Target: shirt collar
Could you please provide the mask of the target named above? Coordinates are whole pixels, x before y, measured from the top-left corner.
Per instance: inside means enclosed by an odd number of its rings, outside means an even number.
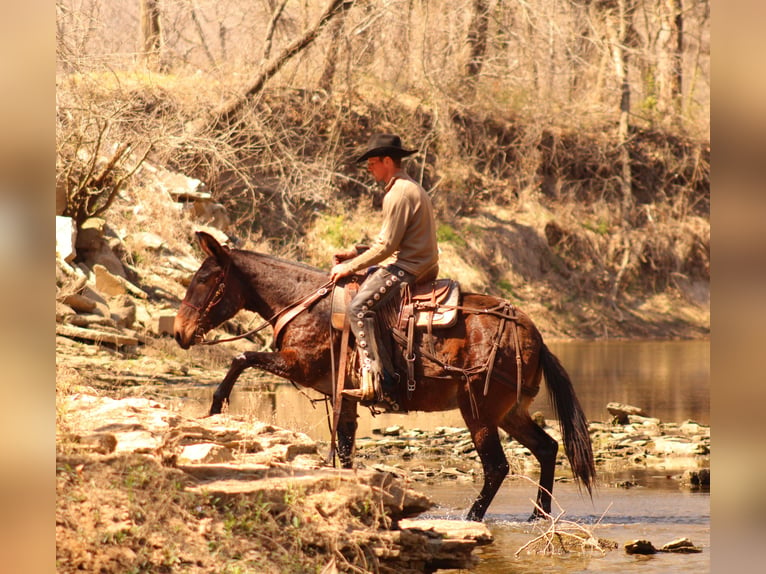
[[[402,170],[398,170],[392,177],[386,185],[385,188],[385,192],[388,192],[394,184],[397,179],[401,179],[407,177],[406,173]]]

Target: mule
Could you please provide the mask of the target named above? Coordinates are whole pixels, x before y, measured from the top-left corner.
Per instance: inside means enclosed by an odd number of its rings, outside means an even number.
[[[417,336],[415,347],[416,388],[402,394],[401,407],[403,412],[460,410],[483,466],[484,485],[468,512],[467,520],[481,521],[509,470],[498,429],[502,429],[533,453],[541,468],[533,518],[550,513],[558,443],[531,419],[529,408],[540,389],[543,374],[554,410],[560,422],[564,448],[575,477],[592,497],[595,469],[587,422],[568,374],[554,354],[546,347],[537,328],[526,314],[516,309],[511,318],[497,309],[508,309],[510,304],[490,295],[463,293],[457,320],[453,326]],[[244,352],[234,358],[226,375],[215,391],[209,414],[217,414],[228,401],[237,378],[245,369],[253,366],[333,398],[335,381],[331,357],[339,357],[341,336],[330,328],[332,302],[324,296],[330,275],[325,271],[265,254],[228,248],[203,231],[196,234],[206,257],[192,279],[174,321],[174,337],[184,350],[203,342],[205,334],[243,309],[256,312],[273,327],[285,311],[312,293],[317,294],[279,330],[274,352]],[[358,404],[348,399],[342,400],[337,428],[338,456],[344,469],[352,467]],[[512,322],[512,328],[503,328],[502,322]]]

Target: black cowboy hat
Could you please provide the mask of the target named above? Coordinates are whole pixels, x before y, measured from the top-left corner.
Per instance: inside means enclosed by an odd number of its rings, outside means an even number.
[[[358,163],[372,157],[386,157],[399,158],[411,155],[418,150],[407,150],[402,147],[401,139],[398,135],[390,134],[376,134],[371,137],[367,145],[367,150],[355,161]]]

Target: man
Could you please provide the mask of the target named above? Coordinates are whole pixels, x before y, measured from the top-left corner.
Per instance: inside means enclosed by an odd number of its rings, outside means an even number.
[[[410,285],[435,279],[438,272],[438,251],[433,206],[425,190],[402,170],[402,158],[412,154],[416,151],[404,149],[399,136],[391,134],[379,134],[371,137],[365,152],[357,159],[357,163],[367,160],[367,168],[376,181],[385,185],[382,228],[372,246],[365,251],[354,250],[336,254],[336,263],[331,271],[331,279],[335,281],[394,256],[391,263],[376,270],[362,285],[349,306],[348,315],[362,363],[362,389],[346,390],[344,395],[369,403],[388,400],[396,388],[395,375],[389,371],[393,367],[381,358],[382,346],[378,340],[376,314],[383,304],[399,292],[404,284]]]

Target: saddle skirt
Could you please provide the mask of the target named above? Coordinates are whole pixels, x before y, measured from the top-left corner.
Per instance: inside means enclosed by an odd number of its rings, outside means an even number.
[[[457,320],[458,307],[460,303],[460,290],[459,283],[448,278],[444,278],[416,285],[410,291],[408,296],[403,297],[399,309],[397,327],[402,330],[406,328],[410,316],[414,316],[416,327],[427,327],[431,329],[446,328],[453,326]],[[347,307],[356,293],[364,276],[352,276],[351,280],[343,284],[335,286],[332,295],[332,325],[334,329],[343,330]]]

